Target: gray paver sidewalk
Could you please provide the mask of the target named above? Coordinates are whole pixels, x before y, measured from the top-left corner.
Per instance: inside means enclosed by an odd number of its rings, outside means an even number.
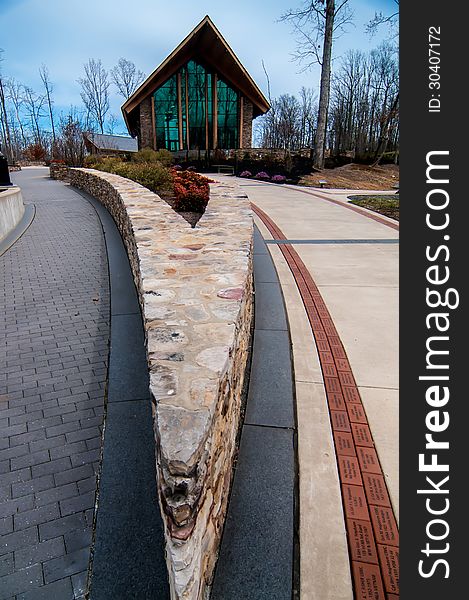
[[[107,256],[100,222],[92,206],[64,183],[49,180],[47,169],[28,169],[14,175],[14,180],[22,189],[25,201],[36,204],[36,217],[29,229],[0,259],[0,598],[35,599],[55,597],[59,600],[83,597],[89,560],[96,479],[101,447],[104,390],[107,372],[109,325],[109,290]]]

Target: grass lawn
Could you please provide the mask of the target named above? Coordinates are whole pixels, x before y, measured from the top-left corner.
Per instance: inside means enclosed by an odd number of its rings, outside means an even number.
[[[356,195],[348,197],[350,203],[376,212],[399,221],[399,194],[395,194],[393,195]]]

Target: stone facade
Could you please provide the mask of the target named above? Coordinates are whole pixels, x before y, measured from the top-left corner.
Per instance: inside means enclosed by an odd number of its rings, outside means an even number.
[[[154,148],[153,128],[152,111],[152,106],[151,97],[147,96],[140,104],[139,108],[140,112],[138,142],[138,149],[140,150],[144,148]]]
[[[252,146],[252,132],[253,110],[253,105],[248,99],[244,97],[243,100],[243,117],[241,127],[242,125],[242,143],[241,148],[246,149],[250,149]]]
[[[114,217],[125,243],[132,268],[144,319],[155,429],[159,500],[165,526],[167,565],[172,599],[201,600],[208,596],[228,501],[236,439],[240,422],[241,399],[249,347],[253,307],[252,274],[252,216],[248,200],[235,184],[212,183],[209,203],[204,215],[193,229],[159,197],[136,183],[115,175],[87,169],[70,169],[70,184],[86,191],[102,202]]]

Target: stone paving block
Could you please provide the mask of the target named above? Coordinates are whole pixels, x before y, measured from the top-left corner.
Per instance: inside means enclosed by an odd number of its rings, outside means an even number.
[[[109,402],[96,529],[96,537],[91,585],[91,599],[96,600],[124,597],[130,586],[136,598],[145,597],[168,598],[167,577],[163,554],[160,549],[163,544],[163,527],[156,499],[156,479],[150,402],[146,400],[134,401]],[[113,557],[112,568],[109,564],[109,556]],[[146,523],[143,530],[141,523]]]
[[[4,517],[30,510],[34,507],[34,500],[32,495],[4,501],[0,505],[0,517]],[[16,526],[15,529],[19,529]]]
[[[65,578],[30,591],[19,595],[17,595],[17,600],[50,600],[54,598],[57,600],[72,600],[75,598],[71,580],[70,578]]]
[[[78,573],[88,568],[89,559],[90,555],[89,548],[84,548],[68,553],[64,556],[47,561],[43,563],[44,579],[46,583],[49,583]]]
[[[111,334],[111,359],[109,367],[109,387],[108,392],[109,402],[132,400],[138,400],[149,397],[149,379],[146,359],[143,327],[140,313],[132,315],[121,315],[113,316]],[[112,352],[113,346],[126,348],[126,354],[117,354]]]
[[[63,537],[59,537],[49,540],[15,551],[14,555],[17,568],[22,568],[61,556],[65,553],[65,547]]]
[[[95,503],[95,491],[91,491],[83,494],[60,501],[60,511],[62,516],[64,516],[93,508]]]
[[[23,468],[28,466],[32,466],[46,462],[50,460],[49,451],[47,450],[43,450],[34,453],[30,453],[26,455],[11,459],[11,470],[15,470]]]
[[[88,575],[87,570],[72,576],[71,578],[74,594],[76,599],[80,599],[84,597],[87,589],[87,585]]]
[[[278,283],[259,283],[255,282],[255,329],[279,330],[286,331],[287,326],[280,286]],[[262,305],[262,311],[258,308]]]
[[[292,373],[289,337],[282,331],[256,330],[254,336],[253,354],[248,399],[245,418],[245,423],[256,425],[271,425],[279,427],[295,427],[295,421],[293,403]]]
[[[13,573],[0,578],[0,583],[1,597],[2,599],[11,597],[19,593],[38,588],[43,582],[42,570],[41,565],[37,565],[17,570]]]
[[[46,476],[37,477],[25,482],[20,483],[16,483],[12,485],[12,493],[13,497],[18,497],[27,495],[54,487],[54,480],[52,475],[44,475]]]
[[[74,468],[61,472],[55,474],[54,477],[56,485],[63,485],[67,483],[76,482],[94,475],[94,470],[92,466],[88,465],[83,465],[78,467]]]
[[[254,267],[254,276],[256,284],[261,283],[274,283],[278,282],[278,276],[271,258],[270,253],[268,254],[257,255],[253,265]]]
[[[9,534],[5,535],[0,538],[0,553],[12,552],[18,549],[39,542],[38,533],[38,527],[31,527],[21,531],[16,531]]]
[[[285,429],[245,425],[242,432],[238,463],[234,479],[231,499],[212,594],[212,600],[235,600],[254,597],[258,600],[282,600],[291,597],[292,590],[294,494],[294,461],[293,432]],[[270,526],[272,522],[276,523],[275,527]]]
[[[33,466],[32,469],[32,473],[34,477],[38,477],[49,474],[59,473],[68,469],[72,467],[71,462],[69,457],[63,457],[63,458],[52,460],[42,464]]]
[[[14,515],[14,529],[17,531],[36,525],[48,522],[59,517],[60,516],[58,504],[55,503],[21,512]]]
[[[6,575],[11,574],[14,570],[14,557],[13,553],[8,553],[0,557],[0,578]]]
[[[71,552],[91,546],[93,531],[91,527],[85,527],[85,528],[74,530],[65,534],[64,537],[65,544],[68,552]]]
[[[76,483],[72,482],[61,486],[55,486],[50,489],[41,492],[35,493],[35,502],[38,507],[70,498],[78,495],[78,488]]]
[[[258,229],[255,225],[254,227],[253,244],[253,254],[267,254],[268,250],[265,243],[263,238]]]

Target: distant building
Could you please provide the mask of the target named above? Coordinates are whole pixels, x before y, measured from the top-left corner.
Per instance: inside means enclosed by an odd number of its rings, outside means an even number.
[[[90,133],[84,133],[83,136],[86,149],[91,154],[111,155],[132,153],[138,151],[137,141],[131,137],[104,134]]]
[[[123,105],[122,110],[129,133],[137,137],[139,148],[167,149],[173,151],[250,148],[252,137],[252,119],[265,113],[271,106],[209,17],[207,15],[195,28],[146,80]]]

